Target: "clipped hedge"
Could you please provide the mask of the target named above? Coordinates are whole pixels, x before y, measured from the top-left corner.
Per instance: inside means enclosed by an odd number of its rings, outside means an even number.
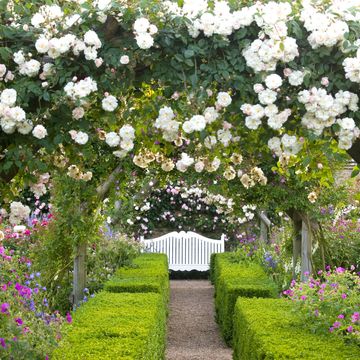
[[[215,305],[217,318],[221,331],[223,337],[227,344],[231,344],[233,329],[233,317],[235,304],[238,297],[277,297],[277,288],[274,282],[270,280],[260,265],[252,263],[240,263],[232,261],[233,254],[229,253],[222,254],[218,254],[214,257],[213,272],[212,276],[215,286]]]
[[[169,301],[169,277],[167,256],[163,254],[142,254],[133,261],[133,267],[127,267],[119,268],[115,274],[104,286],[105,291],[118,293],[122,292],[135,293],[153,292],[161,294],[165,304]]]
[[[69,327],[59,347],[53,354],[51,359],[60,360],[111,360],[115,359],[130,360],[157,360],[164,359],[166,323],[166,315],[163,300],[159,294],[151,293],[140,293],[134,294],[101,292],[75,312],[73,322]]]
[[[234,355],[233,360],[278,359],[286,359],[319,360],[327,359],[334,360],[343,360],[360,359],[360,349],[355,345],[346,345],[342,339],[329,335],[312,333],[308,329],[304,327],[303,319],[293,311],[293,307],[290,301],[282,299],[253,299],[239,298],[236,303],[234,321],[234,336],[233,341]]]

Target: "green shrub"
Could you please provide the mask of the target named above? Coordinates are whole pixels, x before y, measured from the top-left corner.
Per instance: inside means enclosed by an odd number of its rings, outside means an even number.
[[[360,358],[360,351],[358,347],[354,345],[347,345],[341,340],[330,334],[318,334],[310,332],[304,325],[303,320],[300,315],[295,312],[291,302],[283,299],[254,299],[238,298],[235,309],[234,320],[234,336],[233,340],[234,356],[234,360],[242,360],[269,359],[273,360],[280,359],[322,360],[325,359],[348,360]]]
[[[229,344],[231,343],[233,330],[233,317],[235,304],[238,297],[277,297],[277,288],[273,281],[269,279],[260,265],[253,263],[244,263],[232,262],[232,253],[219,254],[215,257],[213,275],[215,286],[215,305],[217,318],[223,338]]]
[[[167,256],[163,254],[142,254],[133,261],[133,266],[120,268],[116,271],[115,276],[108,281],[104,286],[104,290],[111,292],[128,292],[132,293],[153,292],[161,294],[165,304],[167,304],[169,300],[169,280]]]
[[[88,302],[79,308],[75,313],[72,325],[68,329],[60,345],[51,358],[55,360],[93,360],[111,360],[115,359],[130,360],[157,360],[164,359],[166,320],[164,304],[159,294],[151,293],[134,294],[101,292]]]
[[[210,264],[209,275],[211,283],[214,284],[215,282],[215,260],[217,253],[212,253],[210,257]]]

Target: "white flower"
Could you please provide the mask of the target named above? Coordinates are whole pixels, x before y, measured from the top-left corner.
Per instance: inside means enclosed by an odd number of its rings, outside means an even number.
[[[3,78],[6,73],[7,69],[5,65],[4,64],[0,64],[0,79]]]
[[[78,120],[82,118],[83,118],[83,117],[85,113],[84,108],[80,107],[76,107],[72,112],[72,115],[74,119]]]
[[[289,83],[293,86],[298,86],[302,84],[303,82],[305,73],[301,71],[293,71],[288,77],[288,79]]]
[[[154,42],[154,41],[151,35],[147,33],[142,33],[139,35],[135,37],[138,47],[145,50],[150,48],[153,46]]]
[[[14,53],[13,58],[14,62],[19,65],[21,65],[25,62],[25,58],[22,50],[19,51]]]
[[[13,106],[16,102],[17,97],[17,93],[15,89],[6,89],[1,92],[1,94],[0,99],[2,104],[9,106]]]
[[[46,137],[48,135],[47,131],[45,127],[41,125],[36,125],[33,130],[32,133],[34,137],[38,139],[42,139]]]
[[[95,65],[98,69],[103,63],[103,59],[101,58],[96,58],[95,61]]]
[[[103,12],[111,9],[112,0],[95,0],[93,3],[95,7],[99,8],[97,9]]]
[[[115,156],[119,158],[122,158],[126,157],[126,156],[128,152],[125,150],[116,150],[118,151],[114,151],[113,154]]]
[[[118,102],[116,98],[114,96],[110,95],[106,97],[102,100],[102,108],[106,111],[110,112],[114,111],[117,107],[118,106]]]
[[[13,232],[19,233],[23,233],[26,229],[26,226],[22,225],[17,225],[13,227]]]
[[[130,63],[129,62],[130,60],[128,55],[122,55],[120,58],[120,62],[122,65],[126,65]]]
[[[120,143],[120,139],[119,135],[118,135],[114,132],[110,132],[106,134],[105,141],[110,147],[115,147],[119,145]]]
[[[192,124],[194,130],[197,131],[201,131],[205,129],[206,125],[205,117],[201,115],[194,115],[190,120]]]
[[[31,121],[23,121],[18,124],[17,123],[17,128],[18,132],[24,135],[26,135],[30,133],[33,128],[33,125]]]
[[[134,29],[138,34],[145,33],[146,33],[150,26],[150,23],[148,19],[144,18],[140,18],[136,20],[134,24]]]
[[[46,53],[49,49],[49,42],[45,37],[41,37],[36,41],[35,46],[37,51],[42,54]]]
[[[195,166],[195,171],[199,173],[201,173],[204,169],[205,165],[203,161],[198,161],[197,163],[196,161],[194,168]]]
[[[274,90],[274,89],[278,89],[282,84],[282,79],[279,75],[275,74],[270,74],[272,75],[268,75],[265,80],[265,83],[268,88]]]
[[[30,77],[34,77],[34,76],[38,75],[41,66],[40,62],[34,59],[32,59],[20,65],[20,74],[29,76]]]
[[[125,139],[121,141],[120,146],[122,149],[129,152],[130,151],[134,148],[134,144],[132,140],[130,139]]]
[[[120,129],[119,134],[123,139],[128,139],[133,140],[135,137],[135,129],[130,125],[126,124]]]
[[[9,219],[10,223],[14,225],[18,225],[21,221],[25,220],[29,217],[31,209],[27,206],[25,206],[20,202],[12,202],[10,205],[10,214]]]
[[[255,93],[259,93],[263,91],[264,90],[264,86],[262,84],[258,83],[254,84],[253,88]]]
[[[102,44],[98,36],[95,31],[91,30],[88,30],[84,35],[84,41],[87,45],[95,47],[95,49],[96,49],[100,48]]]
[[[261,122],[261,120],[259,118],[251,116],[247,116],[245,119],[245,126],[249,128],[250,129],[255,130],[260,126]]]
[[[7,114],[10,118],[16,122],[18,122],[25,121],[26,117],[26,113],[25,112],[21,107],[17,106],[16,107],[10,108],[7,112]]]
[[[341,128],[347,130],[352,130],[354,129],[356,125],[353,119],[348,117],[347,118],[339,119],[337,121]]]
[[[76,135],[74,141],[79,144],[81,145],[85,145],[88,141],[89,138],[87,134],[83,132],[79,131]]]
[[[271,89],[268,89],[264,90],[259,93],[258,92],[258,97],[261,104],[265,105],[269,105],[272,104],[276,101],[277,95],[276,91],[270,90]]]
[[[41,24],[43,24],[45,21],[44,15],[43,17],[40,13],[35,13],[31,19],[31,23],[35,28],[39,28]]]
[[[207,107],[204,112],[204,117],[207,123],[210,124],[214,122],[219,116],[219,114],[214,107]]]
[[[217,104],[222,107],[226,107],[230,105],[232,101],[232,99],[230,95],[228,93],[224,92],[219,92],[217,96]]]

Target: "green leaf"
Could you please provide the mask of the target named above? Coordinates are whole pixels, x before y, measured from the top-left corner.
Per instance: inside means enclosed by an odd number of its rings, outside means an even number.
[[[185,49],[184,56],[186,58],[190,58],[194,56],[194,54],[195,54],[193,50],[189,49],[187,49],[186,51]]]

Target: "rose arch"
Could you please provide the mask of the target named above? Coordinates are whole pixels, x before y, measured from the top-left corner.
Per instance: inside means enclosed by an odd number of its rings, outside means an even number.
[[[96,217],[104,199],[117,193],[124,198],[145,190],[150,181],[165,182],[185,177],[190,184],[200,181],[224,195],[265,208],[276,201],[296,221],[307,219],[306,212],[322,191],[332,184],[336,164],[351,157],[359,163],[360,114],[358,110],[360,74],[360,14],[358,1],[249,2],[245,1],[140,1],[82,0],[45,2],[36,0],[29,3],[11,1],[1,2],[0,49],[0,146],[1,205],[8,210],[14,225],[26,215],[28,209],[17,201],[20,185],[28,186],[36,195],[47,192],[48,173],[53,180],[56,207],[64,216],[58,240],[67,239],[67,254],[74,257],[75,302],[79,299],[81,290],[85,287],[84,254],[89,231],[96,231]]]

